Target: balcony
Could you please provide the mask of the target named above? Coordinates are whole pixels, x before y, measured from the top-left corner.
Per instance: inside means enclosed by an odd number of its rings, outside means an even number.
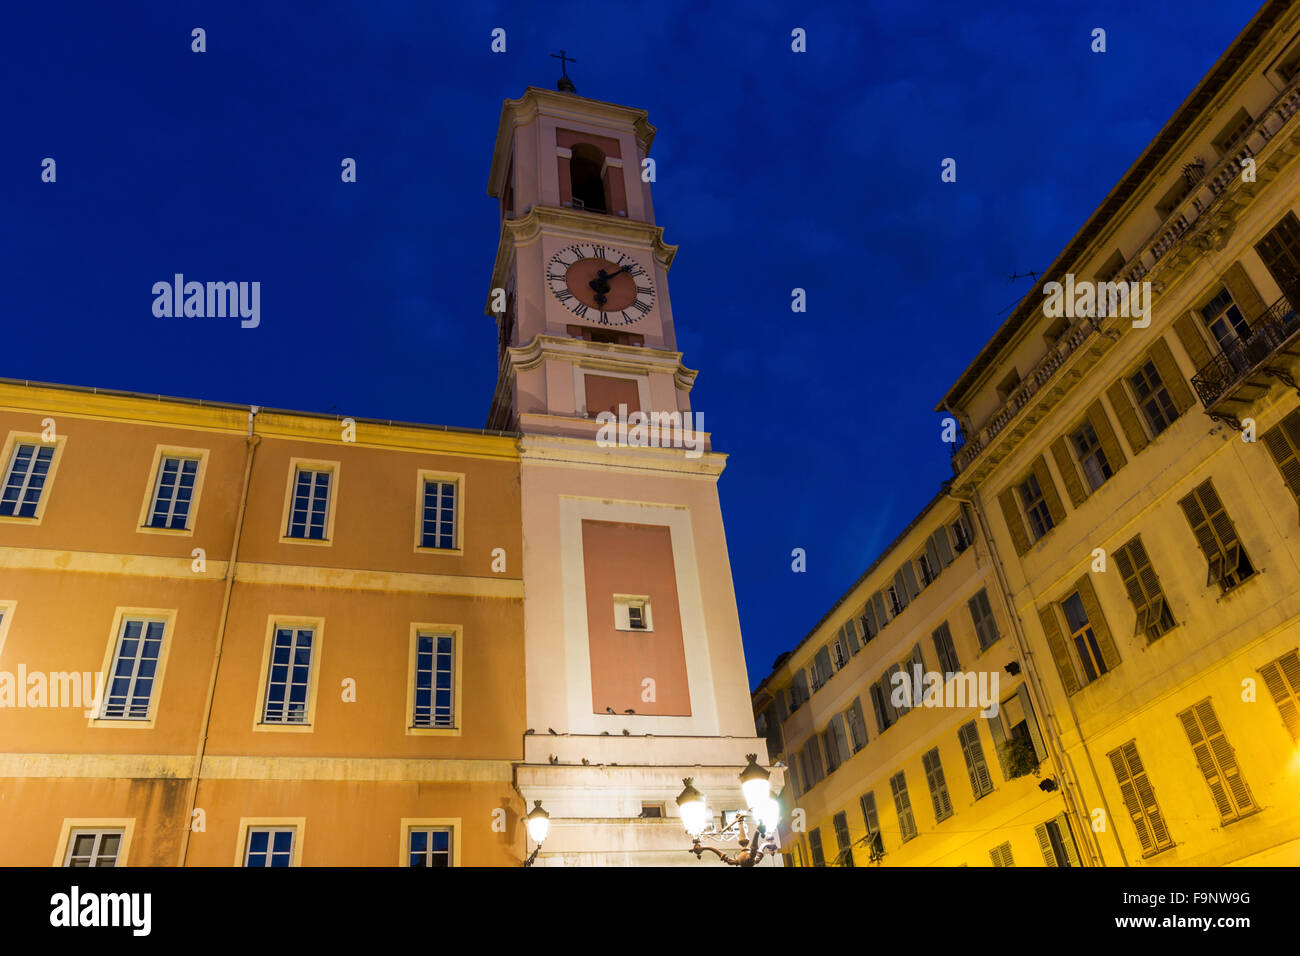
[[[1237,414],[1266,393],[1275,379],[1296,388],[1293,376],[1300,358],[1300,314],[1284,295],[1251,325],[1247,335],[1230,339],[1216,355],[1192,377],[1192,383],[1208,414],[1215,418],[1236,423]]]

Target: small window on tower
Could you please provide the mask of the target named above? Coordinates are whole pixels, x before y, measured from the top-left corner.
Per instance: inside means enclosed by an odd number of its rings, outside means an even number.
[[[603,214],[608,211],[604,178],[605,157],[603,152],[595,147],[585,143],[573,146],[569,163],[572,199],[574,208]]]
[[[649,598],[644,596],[615,595],[615,626],[617,630],[626,631],[653,631]]]

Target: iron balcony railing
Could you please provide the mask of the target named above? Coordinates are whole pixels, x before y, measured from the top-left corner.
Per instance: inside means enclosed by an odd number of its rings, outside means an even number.
[[[1221,350],[1192,377],[1192,384],[1205,407],[1210,408],[1231,389],[1249,376],[1274,355],[1300,331],[1300,314],[1284,295],[1252,324],[1245,336],[1232,338],[1223,343]]]

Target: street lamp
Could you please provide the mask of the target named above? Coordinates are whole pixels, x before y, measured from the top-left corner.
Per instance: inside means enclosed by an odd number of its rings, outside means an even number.
[[[720,831],[714,831],[705,796],[693,786],[692,778],[684,778],[685,788],[676,800],[683,826],[694,843],[689,850],[700,860],[704,851],[711,852],[728,865],[750,867],[779,850],[776,840],[767,833],[775,830],[779,821],[779,807],[770,795],[770,773],[757,764],[756,754],[747,754],[748,763],[740,775],[741,789],[748,808],[738,813],[735,822]],[[702,843],[703,839],[723,840],[736,836],[741,850],[731,855]],[[746,818],[754,830],[752,838],[747,834]]]
[[[533,809],[524,817],[528,835],[537,845],[523,865],[527,867],[533,865],[543,843],[549,833],[549,813],[543,809],[540,800],[535,800]]]

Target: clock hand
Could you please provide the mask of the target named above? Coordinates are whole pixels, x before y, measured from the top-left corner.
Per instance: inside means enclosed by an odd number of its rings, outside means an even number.
[[[607,291],[609,280],[620,274],[630,270],[631,264],[624,266],[612,273],[608,273],[603,269],[599,270],[597,277],[588,284],[595,291]],[[605,287],[606,288],[598,288],[598,284]]]

